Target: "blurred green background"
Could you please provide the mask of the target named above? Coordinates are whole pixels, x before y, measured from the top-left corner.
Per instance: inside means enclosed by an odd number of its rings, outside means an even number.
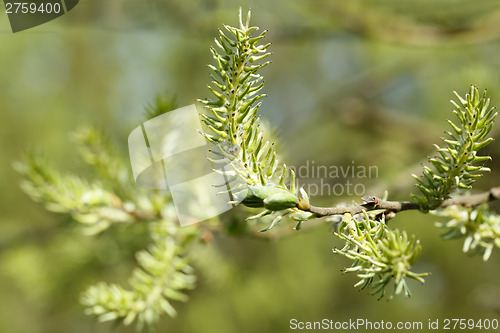
[[[82,0],[76,8],[56,21],[12,35],[5,12],[0,13],[0,131],[1,145],[0,184],[1,189],[0,240],[0,332],[109,332],[111,324],[98,324],[84,313],[77,300],[85,287],[98,281],[122,282],[134,267],[133,252],[143,244],[124,230],[93,237],[82,236],[71,220],[49,213],[22,193],[12,163],[30,148],[40,151],[61,170],[87,175],[77,157],[68,133],[86,124],[101,128],[126,152],[127,134],[143,121],[143,108],[159,94],[176,94],[180,105],[192,104],[195,98],[207,96],[209,48],[222,23],[236,25],[239,6],[253,9],[253,24],[269,30],[273,63],[264,70],[267,97],[261,109],[262,117],[275,130],[281,153],[289,165],[299,166],[309,162],[327,166],[370,165],[378,167],[378,178],[359,180],[376,196],[389,189],[390,199],[408,199],[413,183],[411,177],[446,129],[453,89],[463,95],[472,83],[487,89],[494,105],[500,105],[500,3],[495,0],[422,0],[409,2],[394,0],[239,1],[219,0],[194,0],[184,1]],[[199,282],[188,303],[176,305],[180,315],[174,319],[164,317],[158,328],[158,332],[289,332],[289,320],[311,321],[326,318],[338,321],[361,318],[376,321],[424,321],[439,318],[500,318],[500,251],[495,250],[489,262],[462,254],[460,242],[443,242],[433,224],[435,217],[409,212],[390,222],[420,236],[424,251],[414,271],[432,271],[424,286],[413,284],[413,298],[382,302],[352,288],[356,276],[341,276],[340,269],[349,262],[330,253],[337,244],[326,223],[275,242],[245,237],[231,238],[217,237],[211,246],[219,251],[221,260],[208,265],[199,257]],[[481,179],[474,188],[478,191],[500,184],[500,145],[494,143],[485,150],[493,157],[491,174]],[[314,197],[316,205],[330,205],[356,197],[329,197]],[[117,327],[117,332],[133,332],[133,328]],[[496,138],[500,132],[498,124],[491,134]]]

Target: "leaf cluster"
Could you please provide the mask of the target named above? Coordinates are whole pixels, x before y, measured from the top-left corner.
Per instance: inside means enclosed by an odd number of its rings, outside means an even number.
[[[409,297],[411,293],[406,281],[407,277],[424,283],[424,278],[430,273],[415,273],[410,270],[421,252],[421,245],[414,235],[409,237],[406,232],[398,229],[393,230],[388,227],[384,219],[380,220],[373,219],[367,212],[353,216],[348,213],[344,215],[334,235],[346,242],[342,249],[333,249],[334,253],[344,256],[354,261],[350,267],[342,270],[346,273],[356,273],[361,280],[354,285],[360,290],[367,289],[371,295],[379,295],[379,299],[385,296],[387,288],[393,287],[388,299],[392,299],[396,295],[403,293]]]
[[[225,176],[227,181],[224,185],[236,194],[244,192],[245,196],[241,202],[248,207],[265,208],[263,212],[251,218],[258,218],[272,214],[276,215],[270,225],[261,231],[269,230],[279,223],[283,217],[289,215],[297,221],[303,221],[313,215],[296,209],[299,199],[295,185],[295,175],[293,170],[287,168],[285,164],[280,165],[274,145],[271,141],[265,139],[259,124],[258,110],[262,103],[260,100],[267,95],[260,93],[264,85],[263,78],[258,72],[271,61],[262,61],[272,53],[266,52],[270,43],[260,44],[267,31],[254,35],[258,28],[250,26],[250,11],[244,23],[240,9],[240,23],[239,28],[224,25],[226,32],[219,30],[219,36],[215,40],[216,48],[210,48],[216,64],[210,65],[212,82],[208,88],[215,98],[199,100],[209,112],[201,116],[208,129],[203,135],[214,145],[212,162],[216,165],[215,170]],[[220,166],[229,163],[232,169],[220,171]],[[244,181],[243,187],[239,179]]]
[[[470,189],[475,180],[480,177],[482,172],[489,172],[490,169],[482,165],[491,157],[478,155],[477,151],[494,140],[487,137],[492,128],[494,120],[498,114],[493,107],[489,106],[490,102],[485,90],[481,96],[476,86],[472,86],[464,98],[455,92],[458,102],[451,101],[454,107],[453,113],[458,120],[457,124],[448,119],[448,122],[453,130],[446,132],[449,137],[442,140],[446,143],[446,147],[434,146],[440,155],[429,159],[435,169],[424,166],[422,177],[412,176],[418,181],[416,185],[421,195],[413,195],[412,199],[418,203],[424,212],[438,208],[445,200],[449,198],[451,193],[458,189]]]

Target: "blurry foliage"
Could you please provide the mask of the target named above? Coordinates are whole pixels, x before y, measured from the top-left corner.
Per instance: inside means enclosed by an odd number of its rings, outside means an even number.
[[[145,117],[147,120],[152,119],[165,113],[173,110],[177,109],[178,105],[177,101],[175,96],[172,97],[168,95],[156,95],[154,102],[146,106]]]
[[[196,279],[186,259],[182,257],[184,251],[183,240],[179,240],[178,234],[185,234],[188,228],[177,230],[167,223],[162,223],[151,223],[150,227],[153,244],[149,246],[148,250],[143,250],[137,253],[136,257],[141,268],[137,268],[129,282],[133,290],[126,289],[117,284],[109,285],[103,283],[90,287],[82,297],[81,301],[87,308],[87,313],[98,317],[99,321],[119,320],[128,325],[137,319],[137,328],[142,329],[145,324],[152,325],[158,321],[161,314],[166,313],[172,317],[176,317],[177,313],[170,301],[186,301],[188,296],[181,291],[185,289],[192,289]]]
[[[5,65],[0,80],[2,106],[0,128],[3,161],[0,182],[3,189],[0,231],[0,289],[3,301],[0,305],[0,330],[22,332],[108,332],[108,327],[94,326],[82,314],[75,301],[86,285],[102,279],[124,284],[134,265],[133,254],[149,242],[148,232],[140,225],[129,225],[133,232],[113,227],[96,238],[82,238],[67,220],[45,212],[22,194],[10,162],[18,159],[27,145],[41,147],[60,170],[71,169],[84,178],[90,174],[75,157],[73,143],[66,134],[84,124],[96,124],[125,151],[125,136],[142,118],[141,109],[161,91],[176,92],[180,106],[203,94],[207,71],[200,70],[209,61],[208,42],[221,22],[231,22],[241,2],[204,1],[106,1],[83,1],[72,13],[28,33],[10,35],[6,15],[0,16],[2,30],[0,58]],[[413,168],[440,137],[443,121],[449,116],[447,98],[452,90],[474,83],[487,88],[493,101],[500,100],[498,18],[500,6],[495,0],[480,1],[464,0],[402,2],[398,1],[323,1],[308,3],[281,1],[251,3],[258,25],[268,27],[273,44],[273,66],[264,70],[269,96],[261,109],[264,118],[270,119],[282,140],[281,150],[290,164],[298,166],[310,158],[325,165],[349,165],[350,161],[379,166],[380,178],[366,184],[376,184],[373,194],[381,194],[385,188],[397,196],[407,192],[411,185],[408,175],[419,171]],[[195,265],[202,270],[200,286],[187,306],[178,304],[179,319],[160,323],[162,328],[180,332],[210,331],[273,332],[286,330],[290,315],[300,313],[304,320],[325,317],[346,320],[363,316],[372,319],[417,320],[456,316],[483,318],[499,307],[497,302],[483,301],[487,285],[496,285],[500,273],[497,256],[493,255],[487,266],[456,254],[463,244],[444,244],[428,227],[437,218],[425,215],[418,224],[411,223],[416,215],[409,213],[397,220],[410,233],[418,233],[425,248],[417,270],[433,270],[433,277],[413,295],[413,302],[376,302],[351,294],[352,279],[337,278],[336,263],[326,249],[331,249],[331,237],[325,237],[323,228],[274,244],[240,237],[234,240],[216,238],[216,259],[223,253],[227,266],[222,272],[211,270],[210,259]],[[485,189],[500,180],[496,172],[478,181],[477,188]],[[485,149],[494,160],[488,165],[495,171],[500,154],[496,144]],[[320,200],[327,205],[339,200],[329,196]],[[470,281],[486,286],[482,289],[471,288]],[[224,288],[213,288],[214,279]],[[491,134],[496,138],[498,127]]]
[[[152,243],[147,249],[137,252],[136,257],[140,267],[135,270],[129,282],[133,289],[129,290],[115,284],[100,283],[87,289],[81,298],[82,302],[87,308],[87,313],[97,316],[101,322],[118,319],[128,325],[136,319],[138,328],[157,322],[161,313],[167,313],[172,316],[177,315],[169,300],[184,301],[188,298],[182,291],[193,288],[195,280],[187,259],[183,258],[187,241],[196,236],[196,230],[188,227],[181,228],[174,217],[175,211],[167,193],[140,190],[129,181],[130,171],[117,167],[122,165],[123,157],[118,157],[116,150],[97,130],[86,128],[74,134],[83,160],[91,166],[99,179],[104,178],[105,182],[96,181],[92,183],[73,175],[64,176],[58,173],[38,156],[29,154],[24,162],[16,162],[15,167],[25,178],[21,188],[35,200],[43,203],[48,210],[69,215],[83,226],[82,232],[87,235],[96,235],[117,224],[147,223],[147,230]]]
[[[449,229],[441,236],[447,240],[465,238],[463,248],[463,252],[467,253],[471,255],[479,254],[483,256],[483,260],[487,261],[490,257],[494,248],[500,248],[500,216],[486,205],[483,205],[477,209],[473,209],[454,205],[435,213],[444,217],[451,218],[449,221],[436,223],[438,227]]]

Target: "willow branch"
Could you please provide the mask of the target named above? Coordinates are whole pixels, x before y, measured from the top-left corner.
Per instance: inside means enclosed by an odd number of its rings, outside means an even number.
[[[344,207],[331,207],[327,208],[312,206],[308,209],[318,217],[321,217],[333,215],[339,215],[349,213],[353,215],[361,213],[364,211],[383,210],[389,212],[396,213],[407,210],[419,210],[420,208],[416,202],[412,201],[386,201],[374,196],[365,196],[361,198],[365,202],[362,204]],[[451,198],[443,202],[441,207],[445,207],[453,205],[458,205],[468,207],[473,207],[481,204],[500,199],[500,187],[493,187],[489,191],[473,195],[459,196]]]
[[[419,206],[416,202],[410,201],[388,201],[382,200],[375,196],[366,196],[361,199],[366,203],[357,205],[342,207],[331,207],[327,208],[312,206],[310,207],[309,211],[313,213],[318,217],[321,217],[333,215],[339,215],[347,213],[353,215],[361,213],[364,211],[385,210],[397,213],[398,212],[406,210],[418,210]]]

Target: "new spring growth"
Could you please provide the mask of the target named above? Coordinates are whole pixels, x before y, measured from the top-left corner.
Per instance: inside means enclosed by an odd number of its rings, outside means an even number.
[[[353,260],[351,267],[343,269],[345,273],[355,273],[361,279],[355,285],[359,290],[368,289],[370,294],[377,295],[381,298],[385,296],[388,287],[393,287],[390,292],[389,299],[403,292],[408,298],[411,294],[406,281],[409,277],[424,284],[424,278],[429,273],[415,273],[410,270],[421,252],[420,242],[413,236],[410,237],[403,231],[389,229],[384,219],[375,221],[366,211],[362,214],[358,214],[353,218],[350,213],[345,213],[338,229],[334,235],[346,242],[342,249],[334,249],[333,252]]]
[[[201,115],[208,130],[204,134],[207,139],[218,147],[224,157],[231,157],[231,170],[226,173],[227,187],[236,192],[242,189],[234,187],[235,182],[231,181],[234,176],[240,177],[248,186],[248,193],[242,203],[249,207],[266,209],[264,211],[247,219],[254,219],[273,214],[274,218],[270,225],[261,231],[266,231],[274,227],[287,215],[299,222],[311,217],[313,214],[298,209],[299,198],[295,186],[295,173],[284,164],[280,167],[274,144],[265,138],[259,124],[258,110],[262,103],[261,99],[267,95],[259,94],[265,84],[259,72],[271,62],[265,60],[270,54],[267,50],[270,43],[262,44],[266,31],[257,35],[258,28],[250,26],[250,10],[244,21],[240,9],[239,28],[224,25],[225,31],[219,30],[219,36],[215,40],[216,48],[210,48],[215,61],[215,65],[210,65],[212,81],[208,88],[215,98],[199,100],[209,112]],[[223,148],[228,145],[238,148],[230,152]]]
[[[481,95],[476,86],[472,86],[464,98],[455,92],[458,102],[450,101],[454,107],[453,113],[456,117],[457,123],[448,120],[451,130],[446,132],[448,138],[442,138],[447,145],[443,147],[434,145],[439,155],[428,159],[434,169],[425,166],[421,177],[414,175],[420,195],[413,195],[412,199],[418,203],[424,212],[438,208],[445,200],[449,198],[451,193],[458,189],[470,189],[475,180],[481,177],[481,173],[491,171],[483,165],[491,157],[478,155],[477,151],[493,141],[492,137],[487,137],[491,130],[497,114],[494,108],[489,106],[491,100],[486,97],[486,91]]]

